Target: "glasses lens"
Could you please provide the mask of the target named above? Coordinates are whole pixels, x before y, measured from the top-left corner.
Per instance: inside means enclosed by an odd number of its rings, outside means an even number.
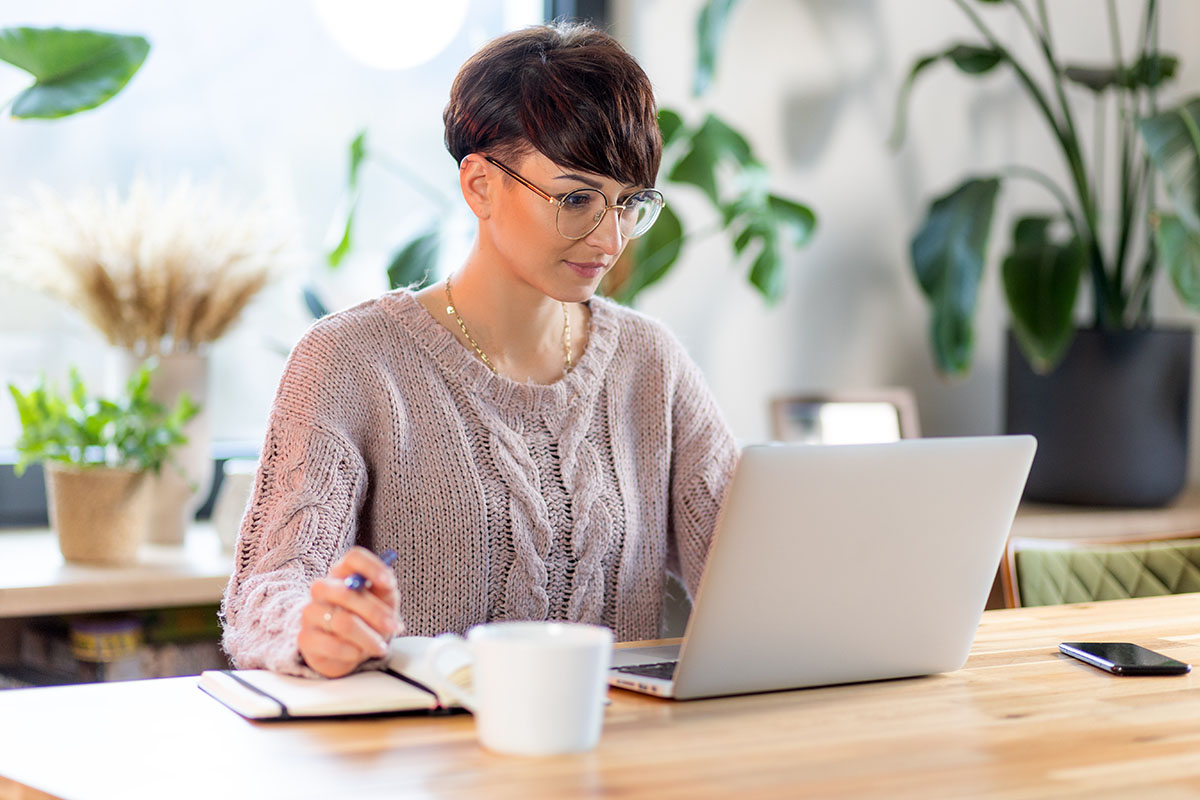
[[[563,198],[557,214],[557,224],[560,235],[570,239],[578,239],[586,236],[595,229],[603,217],[607,203],[604,195],[597,190],[586,188],[572,191]]]
[[[636,238],[646,233],[656,220],[664,203],[662,196],[659,192],[652,190],[645,190],[632,196],[624,203],[625,207],[621,214],[620,222],[623,234],[628,238]]]
[[[604,194],[595,189],[585,188],[573,191],[564,197],[557,214],[557,224],[560,235],[570,239],[581,239],[591,233],[602,221],[608,205]],[[645,233],[656,220],[664,203],[662,195],[655,190],[645,190],[632,195],[623,204],[623,209],[612,209],[617,212],[622,236],[626,238],[635,238]]]

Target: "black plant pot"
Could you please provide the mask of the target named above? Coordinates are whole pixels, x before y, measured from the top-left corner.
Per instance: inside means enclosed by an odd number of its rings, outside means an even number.
[[[1034,434],[1039,446],[1028,480],[1025,497],[1035,501],[1095,505],[1145,507],[1165,505],[1185,487],[1188,458],[1188,426],[1193,331],[1186,329],[1153,329],[1112,332],[1088,329],[1078,331],[1062,363],[1048,375],[1034,374],[1010,331],[1007,349],[1006,432]]]

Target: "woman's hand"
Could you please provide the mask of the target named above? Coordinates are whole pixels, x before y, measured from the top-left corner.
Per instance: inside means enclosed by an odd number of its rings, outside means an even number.
[[[400,632],[398,588],[393,571],[367,549],[355,546],[331,567],[327,576],[315,582],[311,588],[311,601],[303,608],[298,644],[300,654],[311,668],[327,678],[341,677],[351,672],[367,659],[381,657],[387,653],[387,642]],[[370,587],[356,592],[345,585],[345,577],[358,572],[370,581]]]

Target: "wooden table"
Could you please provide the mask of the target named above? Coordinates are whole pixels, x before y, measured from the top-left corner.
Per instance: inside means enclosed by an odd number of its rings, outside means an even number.
[[[194,678],[0,692],[0,798],[254,798],[613,797],[630,798],[763,797],[884,798],[904,797],[1063,798],[1194,797],[1200,790],[1200,671],[1181,677],[1117,678],[1057,654],[1060,640],[1130,640],[1200,665],[1200,594],[1066,606],[986,612],[967,668],[954,673],[915,679],[678,703],[613,690],[600,745],[588,754],[532,759],[494,755],[477,746],[470,717],[398,718],[371,721],[256,724],[244,721],[196,689]]]

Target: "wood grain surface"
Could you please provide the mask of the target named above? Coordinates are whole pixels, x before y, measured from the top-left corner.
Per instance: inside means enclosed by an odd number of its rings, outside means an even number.
[[[1200,796],[1200,676],[1117,678],[1057,653],[1063,640],[1132,641],[1188,662],[1200,662],[1200,594],[986,612],[966,669],[923,678],[678,703],[612,689],[601,744],[591,753],[543,758],[500,757],[478,747],[470,716],[270,724],[246,722],[196,689],[194,678],[0,692],[0,798],[370,798],[437,797],[490,798],[585,797],[646,798],[769,797],[876,798],[1179,798]]]

